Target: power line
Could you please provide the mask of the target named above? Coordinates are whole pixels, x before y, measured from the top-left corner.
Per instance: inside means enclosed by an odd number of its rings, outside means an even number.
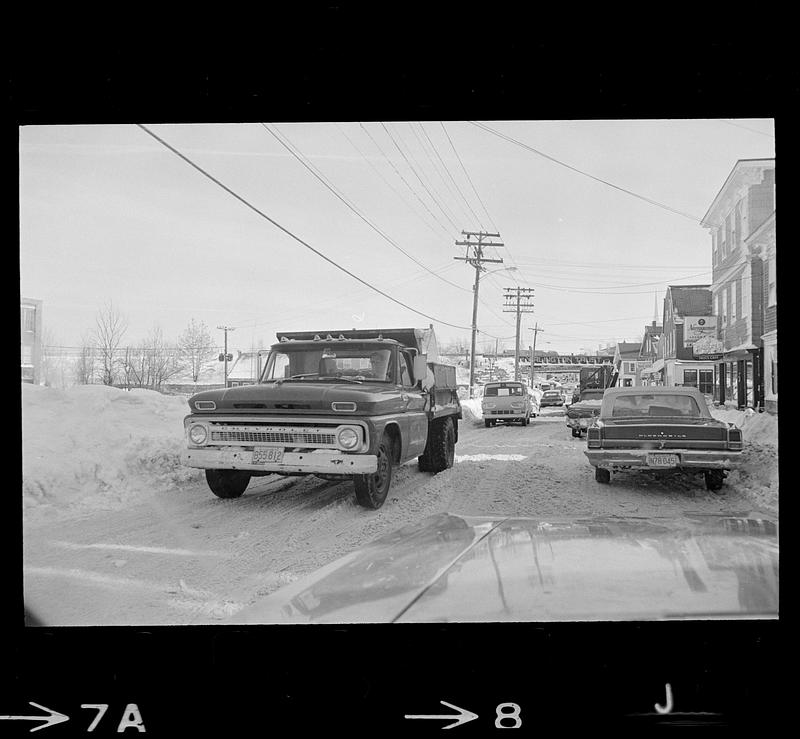
[[[413,189],[394,164],[390,157],[388,157],[373,136],[363,124],[359,122],[359,125],[379,150],[381,154],[390,165],[395,173],[423,206],[426,210],[447,235],[448,237],[452,236],[450,232],[447,228],[431,210],[428,206],[419,196],[417,192]]]
[[[338,123],[337,127],[344,136],[362,158],[385,183],[409,208],[432,233],[436,234],[435,229],[431,225],[408,201],[384,176],[380,171],[360,149],[341,127]]]
[[[433,177],[429,177],[425,170],[419,163],[412,153],[411,147],[406,144],[410,157],[419,167],[420,172],[424,175],[433,192],[440,198],[442,202],[448,206],[448,210],[452,215],[456,215],[456,208],[452,208],[446,197],[441,197],[440,191],[434,186]],[[451,196],[452,192],[433,161],[421,138],[410,121],[409,127],[431,167],[442,180]],[[469,222],[469,217],[466,213],[456,197],[455,202],[462,211],[455,217],[460,218],[466,215],[465,222]],[[399,132],[397,138],[401,138]]]
[[[453,324],[434,317],[415,309],[391,296],[348,270],[315,248],[260,210],[203,169],[175,148],[162,139],[142,124],[135,124],[161,144],[243,204],[291,238],[339,270],[388,299],[404,308],[424,317],[451,327],[461,329],[468,329],[469,327]]]
[[[466,216],[466,220],[469,221],[470,213],[482,230],[484,230],[484,228],[468,201],[464,197],[451,175],[434,144],[421,122],[417,123],[434,154],[456,188],[456,193],[429,154],[424,141],[417,133],[413,123],[409,124],[411,128],[418,140],[432,166],[443,181],[448,191],[453,197],[454,201],[457,202],[462,213]],[[468,207],[465,211],[462,202]]]
[[[456,231],[458,227],[455,223],[444,210],[439,202],[432,194],[409,161],[405,154],[384,123],[380,121],[380,124],[404,159],[431,198],[436,204]]]
[[[332,193],[363,221],[388,243],[418,265],[431,274],[446,283],[468,293],[468,289],[447,280],[434,272],[406,251],[362,213],[345,195],[338,190],[328,178],[319,171],[288,138],[284,133],[271,129],[261,122],[262,127],[266,130]],[[281,140],[281,136],[285,139],[287,143]]]
[[[720,119],[716,119],[720,122],[749,131],[759,134],[763,136],[769,137],[774,139],[776,137],[774,135],[738,124],[728,120]]]
[[[499,231],[492,219],[471,179],[467,170],[463,163],[447,130],[444,124],[441,120],[440,124],[446,136],[457,159],[462,168],[471,187],[482,207],[490,224],[495,231]]]
[[[523,148],[563,167],[622,192],[678,215],[682,216],[702,225],[714,225],[705,223],[702,219],[671,207],[660,202],[644,196],[586,172],[555,158],[516,139],[479,122],[470,121],[471,124],[507,141]]]

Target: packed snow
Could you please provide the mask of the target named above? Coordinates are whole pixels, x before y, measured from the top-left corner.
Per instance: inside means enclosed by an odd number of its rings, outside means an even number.
[[[62,390],[22,383],[22,490],[24,507],[57,508],[108,509],[123,505],[142,495],[142,490],[161,491],[201,477],[199,471],[181,466],[179,456],[183,446],[183,418],[190,412],[185,397],[165,395],[149,390],[125,390],[99,385],[81,385]]]

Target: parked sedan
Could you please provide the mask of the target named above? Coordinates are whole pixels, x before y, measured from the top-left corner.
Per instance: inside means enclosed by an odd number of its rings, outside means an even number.
[[[713,491],[720,490],[727,471],[736,466],[743,449],[742,431],[732,423],[727,423],[712,417],[702,394],[695,387],[633,387],[607,389],[604,394],[599,415],[587,431],[587,459],[595,468],[596,481],[609,484],[612,471],[627,470],[653,471],[675,469],[697,474],[704,474],[706,487]]]
[[[564,406],[564,400],[560,391],[556,390],[548,390],[544,392],[540,401],[540,407],[551,406]]]

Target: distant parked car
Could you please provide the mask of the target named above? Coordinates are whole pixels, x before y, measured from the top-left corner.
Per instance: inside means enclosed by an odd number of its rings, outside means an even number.
[[[612,471],[631,469],[641,471],[676,469],[690,473],[704,473],[706,487],[714,492],[722,487],[726,471],[736,466],[743,450],[742,431],[733,424],[716,419],[712,416],[703,396],[698,389],[686,387],[632,387],[607,389],[604,394],[599,415],[587,431],[587,449],[584,453],[595,468],[595,479],[601,483],[609,483]]]
[[[531,398],[524,384],[520,382],[508,381],[510,382],[495,382],[487,383],[484,387],[482,403],[482,411],[486,427],[493,426],[499,421],[507,423],[514,421],[520,422],[523,426],[529,424],[531,416],[536,416]]]
[[[546,390],[543,394],[540,403],[540,407],[551,406],[564,406],[564,399],[560,391],[556,390]]]

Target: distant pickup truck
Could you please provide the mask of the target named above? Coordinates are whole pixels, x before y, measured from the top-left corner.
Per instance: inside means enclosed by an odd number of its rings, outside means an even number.
[[[599,415],[588,429],[586,455],[590,464],[595,467],[595,478],[600,483],[609,484],[612,471],[624,470],[655,471],[672,469],[704,474],[706,487],[713,492],[721,489],[727,471],[736,466],[742,454],[743,446],[742,430],[732,424],[716,419],[711,415],[703,395],[695,388],[683,387],[609,388],[604,394]]]
[[[603,397],[605,390],[601,388],[591,388],[581,391],[578,397],[578,400],[572,403],[565,411],[567,427],[571,428],[573,437],[580,437],[586,432],[588,427],[599,414]]]
[[[417,456],[420,471],[439,472],[452,466],[462,412],[457,392],[455,367],[429,361],[426,352],[435,346],[431,330],[414,328],[325,332],[280,332],[257,384],[201,392],[188,399],[191,412],[184,420],[187,446],[181,458],[184,465],[204,469],[209,488],[220,498],[241,497],[253,475],[313,475],[331,480],[353,480],[357,502],[364,507],[378,509],[386,500],[394,468]]]

